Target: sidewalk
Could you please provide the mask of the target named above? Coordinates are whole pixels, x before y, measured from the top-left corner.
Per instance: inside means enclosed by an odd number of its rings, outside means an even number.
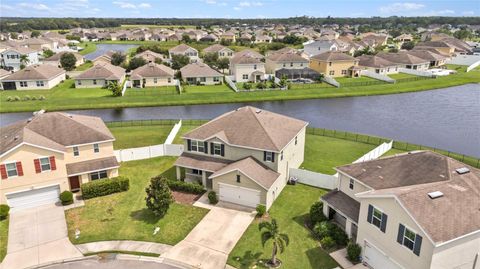
[[[108,251],[123,251],[138,252],[151,253],[162,254],[169,250],[172,246],[165,244],[151,242],[120,240],[115,241],[104,241],[88,243],[83,244],[75,245],[79,251],[83,254],[90,253]]]

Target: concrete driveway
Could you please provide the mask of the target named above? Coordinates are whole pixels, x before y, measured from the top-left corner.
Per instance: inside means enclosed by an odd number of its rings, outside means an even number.
[[[10,218],[8,240],[7,254],[1,266],[2,269],[19,269],[59,260],[74,258],[83,256],[71,243],[68,238],[68,232],[63,207],[54,205],[47,205],[11,213]]]
[[[161,257],[181,261],[197,268],[210,269],[214,269],[225,268],[228,255],[250,224],[254,217],[255,213],[246,212],[217,207],[213,207],[210,211],[194,229],[189,233],[185,239],[176,245]]]

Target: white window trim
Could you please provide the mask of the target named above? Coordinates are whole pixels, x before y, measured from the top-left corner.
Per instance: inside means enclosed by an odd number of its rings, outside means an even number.
[[[203,143],[203,141],[195,140],[191,140],[191,151],[202,153],[206,152],[205,151],[204,141]],[[194,145],[195,142],[195,146],[196,148],[195,150],[193,149]],[[200,151],[200,146],[203,150]]]
[[[8,162],[2,164],[5,165],[5,170],[7,175],[7,179],[19,177],[18,172],[18,168],[16,164],[19,161],[12,161]],[[13,164],[15,165],[16,175],[14,176],[9,176],[8,173],[7,165],[9,164]]]
[[[372,205],[373,206],[372,217],[372,222],[371,224],[380,229],[381,229],[383,218],[383,211],[376,207]],[[375,216],[375,210],[379,211],[381,215],[380,216],[380,220],[379,218]],[[376,219],[380,221],[379,226],[375,225],[374,223],[374,219]]]
[[[99,144],[93,144],[93,151],[96,155],[96,153],[100,153],[100,149]]]
[[[75,146],[72,148],[73,152],[73,156],[75,157],[79,157],[80,155],[80,151],[78,146]],[[78,150],[76,152],[79,154],[75,155],[75,148]]]
[[[415,247],[415,240],[418,233],[415,229],[413,229],[406,225],[402,223],[401,223],[404,227],[403,235],[402,240],[402,246],[409,250],[409,251],[413,251]],[[415,238],[413,240],[413,248],[411,249],[404,245],[405,239],[407,238],[409,241],[410,239],[406,237],[406,232],[408,230],[415,234]]]
[[[48,172],[52,171],[51,167],[51,163],[50,158],[49,156],[43,156],[38,158],[40,166],[41,173]],[[50,169],[46,170],[43,170],[42,164],[41,161],[43,159],[47,159],[48,161],[48,162]]]
[[[217,142],[213,142],[213,149],[212,149],[214,154],[212,155],[217,156],[221,156],[221,146],[222,144]],[[217,148],[216,150],[216,146],[220,147],[218,149],[218,155],[216,152]]]
[[[353,190],[355,185],[355,180],[352,178],[350,178],[349,183],[349,189]]]
[[[268,162],[273,162],[273,156],[274,152],[266,151],[265,161]],[[270,156],[270,160],[269,158]]]

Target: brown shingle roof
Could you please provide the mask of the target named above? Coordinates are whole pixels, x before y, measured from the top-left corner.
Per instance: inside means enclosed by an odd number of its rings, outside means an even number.
[[[360,203],[346,194],[341,191],[337,190],[333,190],[328,193],[322,196],[321,199],[326,202],[337,210],[344,214],[349,218],[357,223],[358,223],[358,220],[360,208]]]
[[[166,66],[161,64],[157,64],[152,62],[139,67],[132,71],[131,79],[139,79],[153,77],[173,77],[174,75],[174,70],[169,67]]]
[[[208,47],[203,50],[204,53],[209,53],[218,52],[224,49],[227,49],[232,50],[230,49],[229,48],[219,44],[215,44],[213,45],[212,45]]]
[[[101,119],[97,117],[78,115],[74,115],[58,112],[52,112],[36,115],[30,120],[20,121],[10,125],[1,128],[0,131],[2,138],[0,144],[0,154],[4,153],[23,142],[60,151],[64,151],[66,146],[76,145],[103,141],[115,139]]]
[[[108,63],[105,63],[101,62],[103,63],[98,63],[93,66],[76,77],[74,78],[77,79],[99,79],[118,80],[122,78],[125,74],[125,69],[121,67],[112,65]]]
[[[359,60],[359,66],[372,67],[377,68],[381,68],[394,66],[397,65],[387,60],[377,56],[373,55],[363,55],[359,57],[356,58]]]
[[[183,53],[188,50],[190,49],[195,50],[195,49],[185,44],[181,44],[179,45],[178,45],[170,49],[169,50],[170,53]]]
[[[74,163],[66,164],[67,175],[69,176],[81,174],[85,173],[90,172],[98,171],[106,169],[116,168],[120,167],[116,159],[116,157],[112,156],[113,157],[108,157],[97,159],[85,161]]]
[[[40,65],[34,65],[28,66],[23,69],[16,72],[3,79],[3,81],[20,80],[49,80],[54,78],[60,75],[65,73],[65,70],[61,69],[56,66],[48,64],[44,64]]]
[[[202,140],[206,140],[212,137],[217,137],[228,144],[278,152],[284,148],[308,123],[301,120],[296,119],[264,110],[261,110],[250,106],[246,106],[224,114],[193,130],[184,135],[184,138]]]
[[[243,50],[243,51],[235,53],[231,60],[230,59],[231,64],[255,64],[262,63],[263,55],[260,54],[251,50]]]
[[[311,59],[315,59],[315,60],[331,62],[338,61],[355,61],[355,58],[342,52],[330,51],[328,51],[311,57]]]
[[[278,178],[280,174],[276,172],[265,166],[252,157],[248,157],[232,163],[231,163],[212,174],[209,178],[214,178],[223,174],[229,173],[236,170],[240,171],[247,176],[264,188],[268,190]]]
[[[156,58],[163,59],[165,58],[164,55],[150,51],[151,50],[147,50],[135,55],[135,58],[142,58],[148,62],[155,62]]]
[[[303,57],[299,54],[295,52],[291,51],[287,52],[274,52],[267,57],[269,60],[277,62],[304,62],[308,63],[308,60]]]
[[[430,61],[434,61],[443,60],[447,58],[447,57],[438,53],[435,53],[431,51],[427,50],[410,50],[412,51],[408,51],[407,53],[422,59]]]
[[[211,157],[187,153],[184,152],[176,161],[174,165],[184,167],[196,169],[213,172],[217,171],[228,165],[232,161],[221,159]]]
[[[48,58],[45,59],[45,61],[60,61],[62,56],[67,53],[72,53],[74,55],[77,60],[77,61],[83,58],[83,55],[80,54],[76,52],[71,52],[63,51],[58,53],[57,53]]]
[[[223,75],[204,63],[196,62],[197,63],[192,63],[185,66],[180,69],[180,70],[182,77],[218,77]]]
[[[429,61],[427,60],[422,59],[416,56],[409,54],[406,52],[390,53],[386,53],[382,52],[377,54],[377,56],[385,59],[391,62],[399,64],[420,64],[429,63]]]

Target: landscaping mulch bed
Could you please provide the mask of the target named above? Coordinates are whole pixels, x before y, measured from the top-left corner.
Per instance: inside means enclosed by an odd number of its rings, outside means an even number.
[[[194,194],[176,191],[171,191],[172,195],[177,203],[186,204],[192,204],[200,198],[203,194]]]

